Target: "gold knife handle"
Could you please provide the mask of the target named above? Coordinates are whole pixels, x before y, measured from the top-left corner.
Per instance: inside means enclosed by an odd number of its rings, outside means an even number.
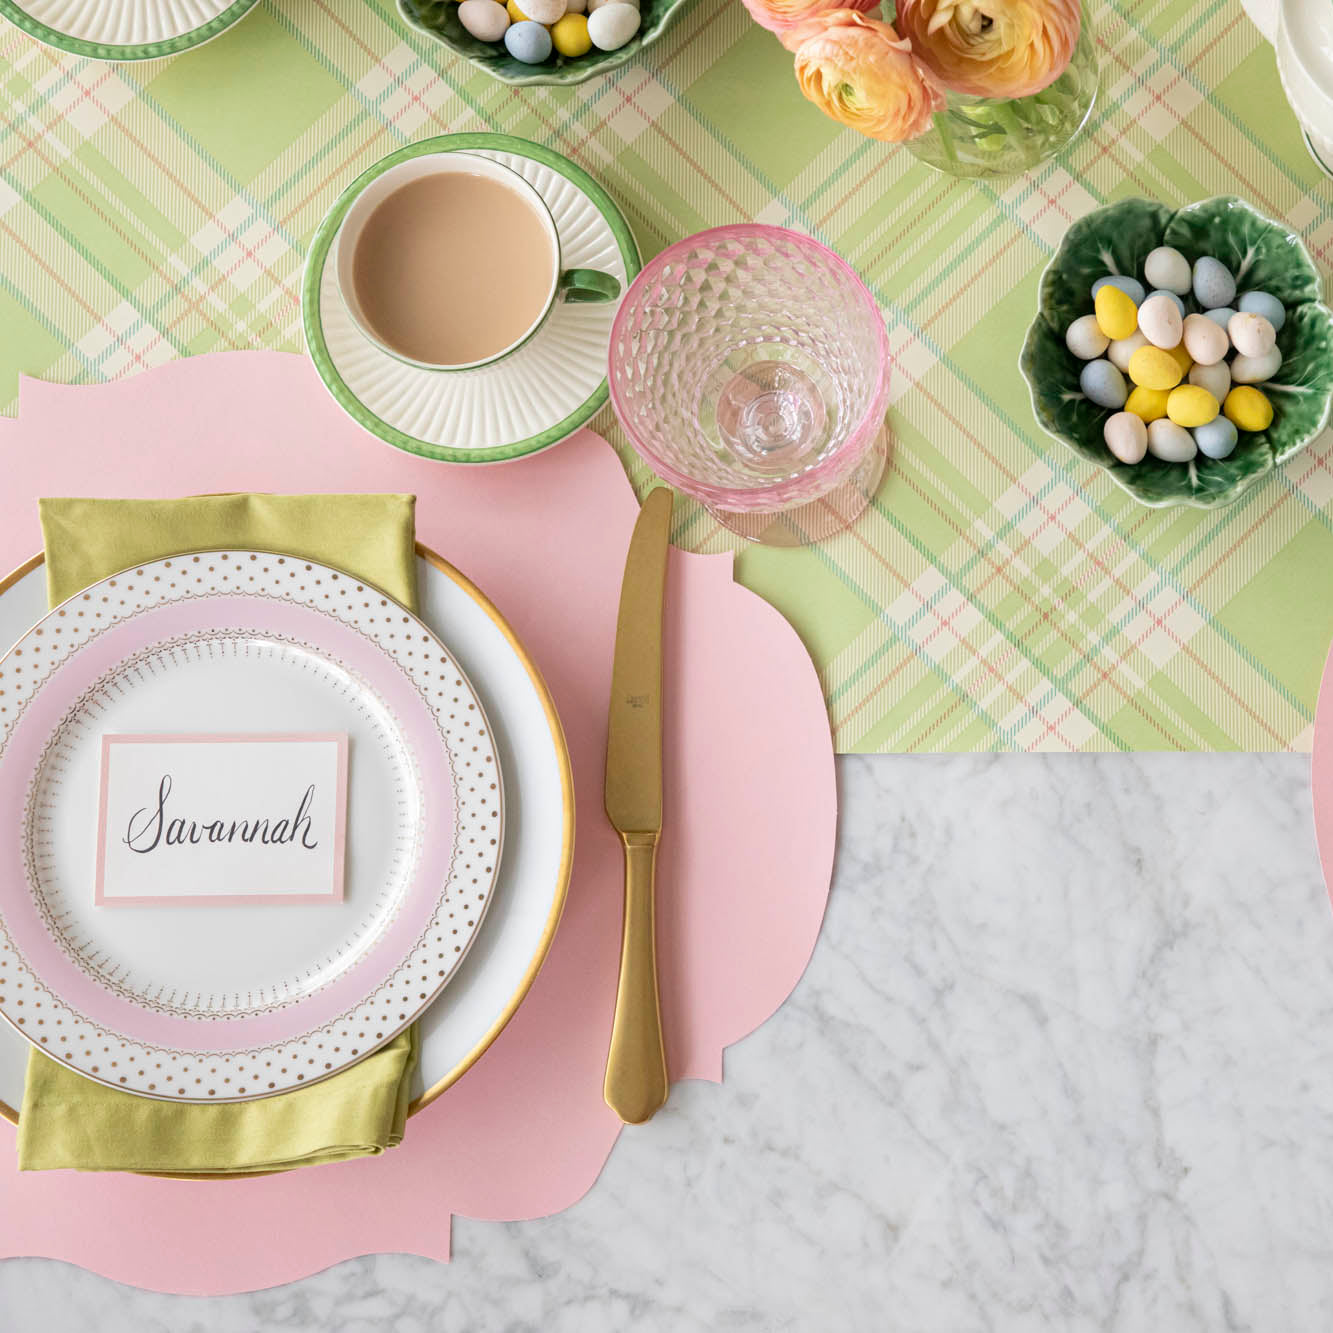
[[[626,857],[625,902],[621,960],[617,998],[604,1084],[604,1099],[625,1123],[638,1124],[648,1120],[668,1099],[668,1079],[662,1034],[656,964],[654,891],[657,833],[622,833]]]

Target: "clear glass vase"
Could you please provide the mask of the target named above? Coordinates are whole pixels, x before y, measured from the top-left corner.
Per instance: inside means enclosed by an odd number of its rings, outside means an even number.
[[[1024,173],[1063,150],[1078,134],[1091,114],[1098,90],[1099,72],[1092,25],[1085,8],[1080,34],[1068,66],[1058,79],[1036,94],[1018,99],[981,98],[947,91],[945,109],[934,116],[932,129],[904,145],[915,157],[944,172],[970,178],[1009,176]]]

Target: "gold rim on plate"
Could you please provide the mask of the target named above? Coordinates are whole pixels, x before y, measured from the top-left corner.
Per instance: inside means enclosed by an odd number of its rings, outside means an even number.
[[[497,608],[475,584],[430,548],[418,541],[415,545],[416,554],[456,584],[496,625],[523,665],[539,697],[548,722],[560,771],[564,824],[564,835],[555,896],[541,937],[522,979],[491,1028],[459,1063],[409,1105],[408,1118],[425,1108],[470,1069],[504,1029],[525,997],[546,958],[565,905],[572,866],[574,831],[574,794],[572,772],[564,733],[551,694],[535,662]],[[173,1179],[200,1180],[244,1179],[275,1173],[260,1171],[232,1173],[150,1172],[135,1173]],[[44,563],[44,553],[38,553],[0,580],[0,595]],[[17,1127],[20,1114],[0,1099],[0,1117]]]

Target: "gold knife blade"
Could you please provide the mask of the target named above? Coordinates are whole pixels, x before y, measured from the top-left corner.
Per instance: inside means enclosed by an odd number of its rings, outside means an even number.
[[[631,539],[620,598],[613,666],[604,800],[608,819],[621,835],[626,859],[624,916],[619,984],[604,1086],[605,1101],[627,1123],[643,1123],[666,1101],[668,1082],[661,1028],[655,949],[655,854],[662,824],[662,619],[673,494],[669,488],[657,488],[646,498]]]

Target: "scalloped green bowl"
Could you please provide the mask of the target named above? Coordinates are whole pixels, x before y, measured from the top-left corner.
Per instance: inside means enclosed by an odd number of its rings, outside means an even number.
[[[435,40],[502,82],[515,85],[573,85],[609,72],[629,62],[655,41],[689,0],[641,0],[642,24],[637,34],[624,46],[608,53],[594,49],[582,57],[569,58],[555,54],[539,65],[526,64],[511,57],[502,43],[486,43],[469,34],[458,18],[456,0],[398,0],[399,14],[409,26]]]
[[[1111,205],[1074,222],[1042,276],[1037,317],[1029,329],[1020,360],[1039,425],[1085,459],[1105,469],[1113,480],[1146,506],[1189,505],[1206,508],[1228,504],[1307,445],[1326,426],[1333,401],[1333,314],[1322,304],[1320,275],[1299,237],[1236,197],[1217,197],[1175,211],[1137,197]],[[1237,449],[1225,460],[1199,458],[1189,464],[1167,463],[1150,456],[1134,467],[1118,462],[1106,447],[1101,430],[1108,413],[1083,397],[1079,385],[1081,362],[1066,349],[1063,333],[1074,318],[1092,311],[1091,284],[1110,270],[1141,279],[1146,254],[1161,244],[1175,246],[1192,262],[1205,254],[1217,257],[1237,275],[1238,291],[1265,290],[1282,301],[1289,313],[1277,339],[1284,361],[1274,381],[1261,387],[1273,403],[1274,419],[1267,431],[1241,434]],[[1188,310],[1201,308],[1186,297]]]

